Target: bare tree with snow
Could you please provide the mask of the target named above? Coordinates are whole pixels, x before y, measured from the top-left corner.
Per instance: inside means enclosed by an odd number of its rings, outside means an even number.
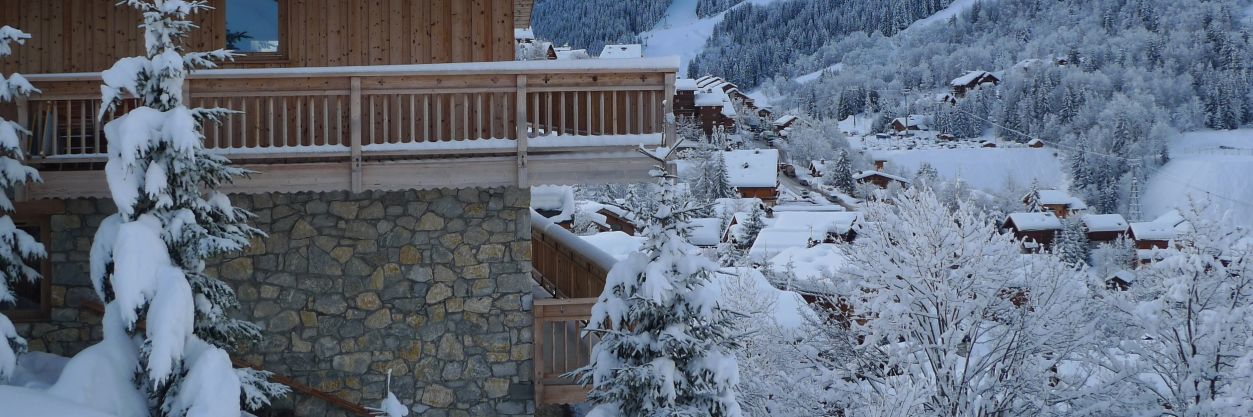
[[[588,416],[601,417],[689,416],[738,417],[741,413],[736,393],[739,375],[729,314],[720,308],[718,286],[712,282],[717,265],[701,255],[699,249],[688,242],[686,220],[693,206],[678,202],[672,178],[658,170],[660,198],[657,208],[647,219],[650,224],[644,230],[645,242],[640,250],[614,266],[608,275],[604,291],[593,308],[587,331],[600,334],[603,339],[592,348],[590,364],[576,371],[579,382],[590,386],[589,401],[595,406]]]
[[[24,157],[20,144],[20,136],[28,133],[20,123],[0,118],[0,305],[15,303],[17,299],[13,289],[20,282],[32,282],[40,278],[38,271],[28,266],[27,261],[47,257],[44,248],[30,235],[17,227],[8,214],[14,212],[14,205],[10,197],[15,188],[27,182],[39,180],[38,171],[21,163]],[[25,350],[26,344],[24,339],[18,335],[13,325],[5,315],[0,314],[0,383],[11,376],[16,365],[16,356]],[[0,73],[0,103],[7,103],[36,91],[21,75],[15,73],[6,78]],[[6,25],[0,28],[0,58],[10,55],[12,44],[22,44],[31,36],[19,30]]]
[[[1104,298],[1109,304],[1123,333],[1122,342],[1116,345],[1124,358],[1115,371],[1133,370],[1139,377],[1126,379],[1138,388],[1138,395],[1128,397],[1126,405],[1145,415],[1206,416],[1233,416],[1253,413],[1253,302],[1253,243],[1247,231],[1202,216],[1204,209],[1195,206],[1182,212],[1191,229],[1180,238],[1178,250],[1161,250],[1163,258],[1139,273],[1127,292],[1110,292]]]
[[[236,416],[240,411],[239,397],[251,409],[268,403],[270,397],[283,394],[286,388],[268,382],[266,373],[232,367],[228,351],[261,337],[257,325],[227,316],[228,310],[237,306],[234,291],[222,281],[205,273],[206,259],[241,251],[259,231],[245,223],[251,214],[235,207],[217,187],[247,173],[204,148],[202,123],[219,121],[231,112],[225,109],[189,108],[182,91],[187,77],[194,69],[211,68],[234,55],[227,50],[185,53],[178,44],[194,26],[189,17],[208,8],[207,2],[198,0],[127,0],[118,4],[137,9],[143,16],[145,56],[123,58],[103,74],[101,118],[127,97],[137,98],[140,106],[103,126],[110,150],[105,170],[110,190],[119,212],[102,223],[92,247],[91,277],[100,298],[107,302],[105,324],[122,328],[105,330],[106,334],[123,331],[137,339],[139,377],[135,378],[136,386],[147,395],[152,416]],[[141,319],[146,321],[145,329],[138,326]]]
[[[832,401],[848,401],[851,415],[948,416],[1024,416],[1065,415],[1067,402],[1086,395],[1086,374],[1056,373],[1059,365],[1076,360],[1091,342],[1085,307],[1088,299],[1086,281],[1074,279],[1072,270],[1050,255],[1030,256],[1020,254],[1011,236],[998,234],[992,218],[964,203],[950,211],[925,187],[905,190],[892,204],[872,202],[865,206],[865,221],[859,222],[857,241],[848,248],[845,278],[830,303],[844,319],[827,321],[826,333],[837,349],[820,356],[831,371],[831,383],[842,394]]]

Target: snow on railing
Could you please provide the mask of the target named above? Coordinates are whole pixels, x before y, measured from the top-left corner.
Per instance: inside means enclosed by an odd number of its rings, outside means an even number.
[[[612,146],[663,145],[674,130],[667,121],[678,63],[672,58],[653,59],[475,63],[315,68],[229,69],[200,71],[188,80],[184,93],[192,106],[228,108],[239,111],[219,123],[205,124],[206,146],[233,158],[293,159],[322,158],[367,158],[371,156],[440,155],[471,153],[518,153],[522,166],[529,147],[552,151]],[[33,159],[45,163],[103,160],[108,146],[95,115],[99,113],[99,73],[29,75],[28,79],[45,93],[18,103],[18,118],[34,133],[27,147]],[[133,108],[133,101],[106,115],[104,122]]]

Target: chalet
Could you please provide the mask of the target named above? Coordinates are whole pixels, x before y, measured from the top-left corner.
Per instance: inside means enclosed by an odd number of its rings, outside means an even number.
[[[749,150],[733,150],[723,154],[727,169],[730,185],[735,188],[743,198],[758,198],[769,204],[773,203],[778,197],[778,178],[777,167],[779,159],[779,151],[775,149],[753,149]]]
[[[541,325],[556,323],[542,300],[531,301],[536,280],[580,264],[559,246],[535,244],[549,236],[547,219],[530,217],[533,185],[645,181],[656,161],[636,151],[673,143],[672,105],[678,58],[639,58],[639,47],[607,54],[621,59],[515,62],[514,29],[530,27],[531,0],[287,0],[283,1],[207,0],[213,9],[189,17],[198,28],[180,42],[189,52],[230,47],[248,55],[220,68],[194,72],[183,86],[183,98],[193,107],[224,107],[239,111],[203,128],[205,148],[256,174],[220,188],[240,207],[257,214],[251,223],[264,232],[245,252],[212,261],[204,272],[228,283],[238,295],[240,306],[231,316],[259,323],[265,341],[235,356],[236,363],[268,370],[296,389],[287,403],[302,415],[367,415],[360,405],[382,400],[387,368],[396,371],[391,389],[405,404],[438,415],[529,416],[541,404],[582,402],[584,391],[561,378],[566,365],[543,362],[556,349],[588,349],[589,345],[531,343]],[[24,187],[16,204],[18,220],[49,245],[50,260],[32,306],[3,307],[35,349],[71,356],[98,341],[101,334],[91,306],[99,302],[89,276],[89,243],[102,219],[116,212],[104,170],[111,139],[99,127],[119,115],[110,112],[99,122],[101,73],[120,58],[144,54],[140,14],[109,1],[0,0],[0,21],[30,33],[33,38],[0,63],[0,73],[21,72],[41,92],[0,108],[0,112],[33,133],[23,145],[27,163],[41,170],[43,182]],[[559,297],[596,297],[604,283],[603,270],[571,287],[552,292]],[[771,189],[777,158],[763,162],[772,174],[759,183]],[[250,40],[227,35],[247,31]]]
[[[800,121],[798,117],[793,115],[784,115],[775,120],[773,124],[775,133],[782,134],[793,126],[796,122]]]
[[[834,161],[826,160],[812,160],[809,164],[808,169],[810,176],[815,177],[823,177],[827,171],[829,167]]]
[[[1042,140],[1038,139],[1032,139],[1026,143],[1026,146],[1030,148],[1042,148],[1044,147],[1044,143]]]
[[[909,186],[910,181],[902,177],[875,170],[862,171],[853,175],[854,180],[864,184],[868,183],[885,189],[894,184],[903,187]]]
[[[698,113],[695,103],[695,97],[697,90],[699,90],[696,80],[688,78],[677,79],[675,85],[675,94],[673,100],[674,114],[677,118],[684,119],[696,120]]]
[[[987,140],[980,142],[980,147],[983,148],[997,148],[998,146],[996,142],[988,140]]]
[[[936,139],[940,141],[944,141],[948,142],[955,141],[957,138],[953,135],[948,133],[941,133],[936,135]]]
[[[605,218],[604,222],[610,231],[620,231],[633,236],[642,230],[642,226],[635,219],[631,213],[620,207],[608,204],[603,204],[595,213]]]
[[[714,88],[703,88],[694,93],[694,106],[696,113],[696,119],[705,135],[712,135],[716,129],[720,128],[729,133],[734,133],[736,129],[736,123],[737,111],[733,103],[726,93]]]
[[[773,116],[773,109],[770,107],[759,107],[756,111],[757,116],[763,119],[770,120]]]
[[[927,121],[927,117],[922,115],[911,115],[907,117],[896,118],[890,123],[890,127],[897,132],[905,132],[913,130],[928,130],[929,128]]]
[[[1126,270],[1118,270],[1105,280],[1106,288],[1112,291],[1125,291],[1129,289],[1136,280],[1136,276],[1134,272]]]
[[[965,74],[951,81],[950,84],[954,95],[958,97],[963,97],[967,92],[989,84],[994,86],[999,84],[1000,79],[991,73],[986,71],[970,71]]]
[[[1089,242],[1094,244],[1098,243],[1113,242],[1126,235],[1129,226],[1126,220],[1119,214],[1085,214],[1081,217]]]
[[[575,60],[592,59],[586,49],[574,49],[567,45],[568,46],[563,46],[554,48],[554,52],[557,60]]]
[[[1175,239],[1177,234],[1174,226],[1164,222],[1155,222],[1140,222],[1130,223],[1128,228],[1127,237],[1135,242],[1136,248],[1140,250],[1162,249],[1166,249],[1170,248],[1170,242]]]
[[[642,48],[641,44],[623,44],[619,45],[605,45],[598,57],[601,59],[637,59],[643,57]]]
[[[1066,218],[1071,215],[1081,212],[1087,209],[1086,203],[1083,200],[1073,196],[1067,190],[1044,189],[1046,190],[1038,190],[1034,193],[1026,195],[1022,198],[1023,204],[1030,204],[1034,200],[1042,209],[1050,211],[1060,218]]]
[[[1061,231],[1062,227],[1059,217],[1050,212],[1027,212],[1023,213],[1010,213],[1002,223],[1002,230],[1013,234],[1015,238],[1023,242],[1024,249],[1030,251],[1041,249],[1047,249],[1052,243],[1057,232]]]
[[[855,236],[854,225],[860,217],[860,213],[854,212],[783,212],[776,215],[770,225],[761,230],[749,251],[749,255],[754,259],[763,259],[771,257],[788,248],[806,248],[819,244],[851,241]]]
[[[688,221],[689,228],[689,234],[688,238],[689,242],[698,247],[705,248],[712,248],[717,246],[722,241],[722,221],[718,218],[696,218]]]

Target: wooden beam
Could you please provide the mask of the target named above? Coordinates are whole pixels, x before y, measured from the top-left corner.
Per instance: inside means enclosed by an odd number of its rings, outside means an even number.
[[[516,134],[517,156],[517,186],[521,188],[529,187],[529,177],[527,163],[528,130],[527,127],[527,106],[526,102],[527,94],[527,75],[520,73],[517,77],[516,103]]]
[[[362,137],[362,108],[361,77],[351,77],[350,106],[350,140],[351,154],[350,158],[351,191],[357,193],[362,191],[362,161],[361,157]]]

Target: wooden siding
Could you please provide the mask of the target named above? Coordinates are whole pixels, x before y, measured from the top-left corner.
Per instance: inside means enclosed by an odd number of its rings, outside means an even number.
[[[514,57],[513,34],[515,7],[514,0],[283,0],[284,43],[280,55],[246,57],[225,67],[239,68],[280,67],[311,67],[497,61],[511,61]],[[115,6],[116,0],[0,0],[0,21],[30,33],[33,37],[25,45],[16,47],[13,56],[0,62],[0,72],[48,73],[91,72],[108,69],[119,57],[141,55],[143,49],[139,15],[133,9]],[[225,0],[209,0],[215,9],[194,16],[194,20],[201,28],[192,32],[185,45],[190,50],[210,50],[225,46]]]

